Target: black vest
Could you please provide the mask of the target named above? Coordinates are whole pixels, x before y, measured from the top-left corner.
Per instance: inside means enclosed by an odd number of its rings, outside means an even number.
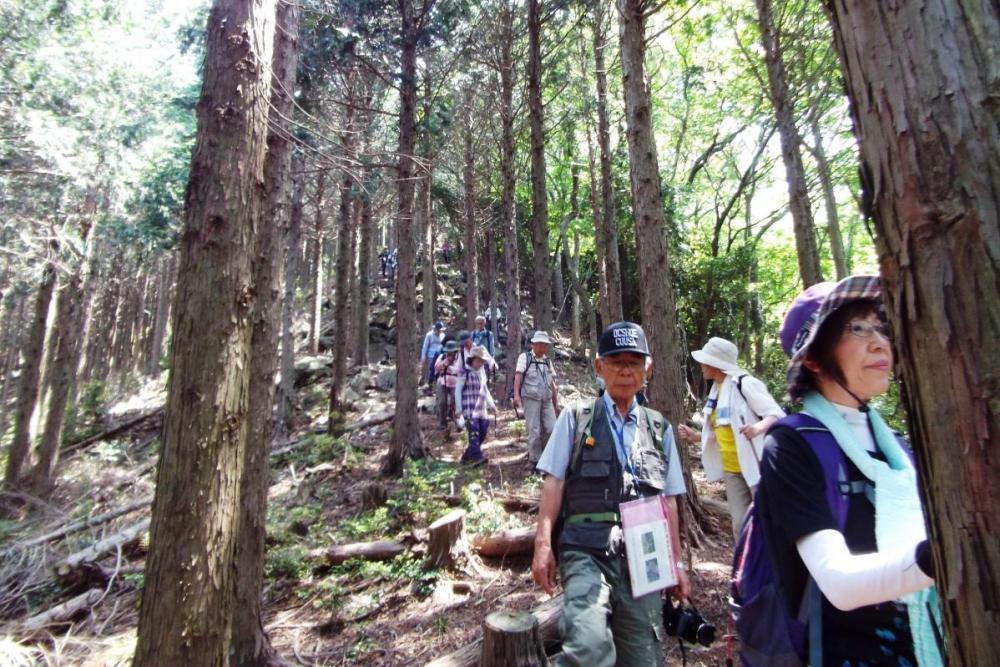
[[[637,422],[636,439],[632,448],[632,463],[635,475],[634,484],[618,459],[616,437],[610,426],[604,400],[599,398],[595,401],[590,433],[594,441],[593,447],[583,443],[579,457],[573,457],[566,479],[561,513],[564,521],[558,544],[560,549],[585,550],[603,554],[613,550],[613,528],[620,523],[620,519],[603,521],[586,520],[574,521],[573,516],[600,514],[618,514],[620,503],[661,493],[665,487],[667,464],[662,444],[665,421],[660,413],[640,407],[636,410]]]

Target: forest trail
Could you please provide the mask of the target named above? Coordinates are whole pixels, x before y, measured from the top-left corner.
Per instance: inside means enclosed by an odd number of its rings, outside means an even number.
[[[299,390],[306,428],[274,442],[267,528],[265,626],[275,648],[289,663],[308,665],[423,665],[481,639],[483,619],[494,610],[532,610],[549,598],[530,579],[530,556],[487,558],[473,556],[452,570],[424,569],[428,525],[456,506],[466,509],[467,536],[534,524],[532,500],[538,497],[541,479],[528,468],[524,421],[506,409],[493,422],[484,451],[490,461],[485,467],[469,468],[457,463],[465,445],[465,434],[443,433],[425,398],[419,420],[432,454],[427,460],[410,462],[402,480],[380,478],[378,469],[391,425],[388,421],[350,430],[338,439],[321,432],[326,381],[322,380]],[[44,658],[57,665],[127,665],[132,658],[145,550],[145,531],[58,577],[53,566],[69,555],[147,521],[154,484],[159,411],[164,396],[161,384],[121,404],[128,410],[115,415],[116,426],[147,416],[129,429],[81,448],[61,463],[56,494],[28,521],[7,527],[0,579],[0,613],[5,619],[6,649],[14,664],[34,664]],[[695,605],[722,630],[728,574],[729,528],[722,518],[712,540],[719,543],[694,552]],[[397,540],[406,546],[404,554],[383,563],[354,560],[330,567],[318,554],[331,546],[378,540]],[[391,394],[371,384],[358,393],[346,425],[369,423],[392,410]],[[40,630],[27,633],[25,620],[88,590],[100,590],[84,607]],[[584,362],[561,362],[561,392],[572,397],[593,391]],[[720,638],[711,649],[687,647],[689,665],[715,665],[723,659],[724,643]],[[721,491],[696,474],[702,496],[721,497]],[[667,641],[668,664],[680,664],[678,645]],[[68,525],[72,533],[34,543]],[[116,517],[103,518],[121,508],[131,511]],[[378,365],[364,372],[377,379]]]

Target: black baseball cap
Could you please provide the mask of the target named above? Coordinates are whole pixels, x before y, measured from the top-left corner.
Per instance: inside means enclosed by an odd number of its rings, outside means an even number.
[[[598,352],[598,357],[605,357],[626,352],[631,352],[651,357],[645,333],[641,327],[635,323],[622,321],[611,325],[605,329],[599,341]]]

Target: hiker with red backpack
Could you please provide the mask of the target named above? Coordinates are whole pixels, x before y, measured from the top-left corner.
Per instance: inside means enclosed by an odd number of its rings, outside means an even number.
[[[878,277],[854,276],[835,283],[816,284],[797,297],[786,315],[779,337],[791,359],[786,383],[792,400],[803,404],[804,411],[779,420],[766,436],[759,488],[737,552],[733,591],[741,606],[738,622],[744,664],[757,665],[941,665],[944,654],[939,603],[931,573],[929,549],[913,463],[905,442],[890,430],[870,402],[888,390],[893,363],[890,334],[884,318]]]
[[[689,596],[690,585],[682,566],[667,557],[670,552],[678,559],[680,551],[676,497],[686,492],[672,428],[660,413],[638,405],[635,398],[650,371],[648,342],[641,326],[621,321],[606,328],[599,341],[595,370],[605,380],[606,392],[595,400],[581,402],[561,412],[536,468],[544,475],[532,564],[533,580],[551,595],[559,578],[565,594],[561,624],[562,651],[555,665],[659,667],[663,664],[663,602],[658,591],[633,596],[636,569],[627,566],[638,558],[647,581],[663,573],[663,581],[676,582],[672,593],[683,600]],[[655,548],[653,538],[636,550],[629,546],[627,510],[635,502],[664,507],[663,550]]]
[[[701,432],[683,424],[677,426],[681,440],[701,443],[702,462],[708,482],[724,481],[734,540],[737,539],[759,479],[759,463],[763,446],[764,435],[769,427],[785,415],[767,389],[763,382],[741,369],[738,363],[738,348],[731,341],[718,337],[711,337],[702,349],[690,353],[700,365],[704,378],[713,383],[703,412],[704,424]]]

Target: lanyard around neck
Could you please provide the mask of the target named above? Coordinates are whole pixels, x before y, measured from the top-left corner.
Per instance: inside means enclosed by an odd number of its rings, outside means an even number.
[[[619,452],[621,461],[626,470],[634,480],[635,476],[634,468],[631,461],[630,452],[626,449],[624,441],[624,431],[627,424],[628,415],[622,421],[622,425],[620,429],[615,425],[615,420],[609,411],[606,416],[610,427],[615,438],[616,446]]]

